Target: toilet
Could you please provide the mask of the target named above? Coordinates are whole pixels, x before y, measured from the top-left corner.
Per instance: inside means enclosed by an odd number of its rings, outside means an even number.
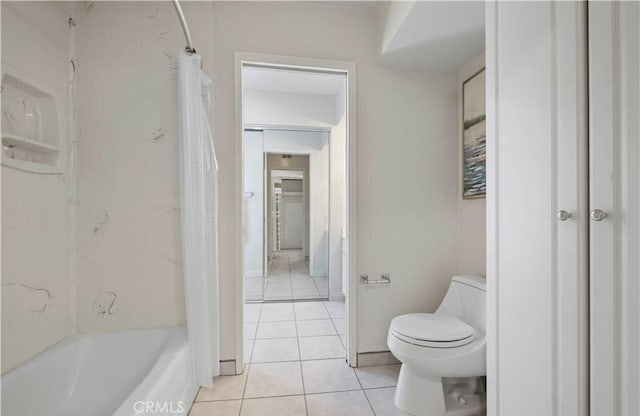
[[[486,408],[486,396],[481,377],[486,375],[486,282],[483,276],[454,276],[445,296],[435,313],[413,313],[395,317],[390,324],[387,341],[391,353],[402,363],[394,400],[395,404],[400,410],[415,416],[462,416],[483,415]]]

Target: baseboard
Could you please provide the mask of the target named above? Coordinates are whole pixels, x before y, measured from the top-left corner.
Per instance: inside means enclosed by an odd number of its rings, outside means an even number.
[[[227,376],[232,375],[236,375],[236,361],[235,359],[231,359],[229,360],[221,360],[220,363],[220,375]]]
[[[379,351],[377,352],[365,352],[357,354],[357,367],[367,367],[374,366],[387,365],[400,364],[400,362],[394,357],[390,351]]]

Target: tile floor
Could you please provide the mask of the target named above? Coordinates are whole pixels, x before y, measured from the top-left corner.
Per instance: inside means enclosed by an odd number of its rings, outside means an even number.
[[[214,378],[214,388],[201,388],[189,416],[394,416],[403,414],[392,404],[400,365],[393,365],[352,369],[345,362],[344,315],[344,302],[299,302],[289,303],[245,304],[245,372],[241,375]]]
[[[245,277],[245,299],[249,301],[259,301],[263,300],[270,301],[304,300],[328,298],[328,280],[326,276],[316,277],[310,277],[308,265],[301,250],[282,250],[273,258],[270,273],[267,277]]]

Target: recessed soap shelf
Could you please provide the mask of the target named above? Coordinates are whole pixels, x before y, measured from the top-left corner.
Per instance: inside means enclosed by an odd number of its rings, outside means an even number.
[[[54,146],[41,142],[24,138],[8,133],[2,133],[2,144],[5,149],[6,147],[23,149],[29,151],[41,153],[56,153],[60,152],[60,147]]]
[[[60,164],[62,152],[60,145],[60,137],[57,100],[54,95],[26,80],[19,72],[3,67],[2,85],[2,165],[29,172],[50,174],[63,173]]]

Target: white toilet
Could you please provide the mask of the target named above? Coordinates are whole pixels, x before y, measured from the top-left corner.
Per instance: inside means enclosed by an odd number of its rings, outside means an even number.
[[[387,342],[391,352],[402,364],[395,395],[395,405],[404,412],[416,416],[459,416],[482,415],[486,407],[486,396],[478,378],[486,374],[486,287],[485,278],[480,276],[454,276],[446,294],[435,313],[418,313],[402,315],[393,319],[389,329]]]

